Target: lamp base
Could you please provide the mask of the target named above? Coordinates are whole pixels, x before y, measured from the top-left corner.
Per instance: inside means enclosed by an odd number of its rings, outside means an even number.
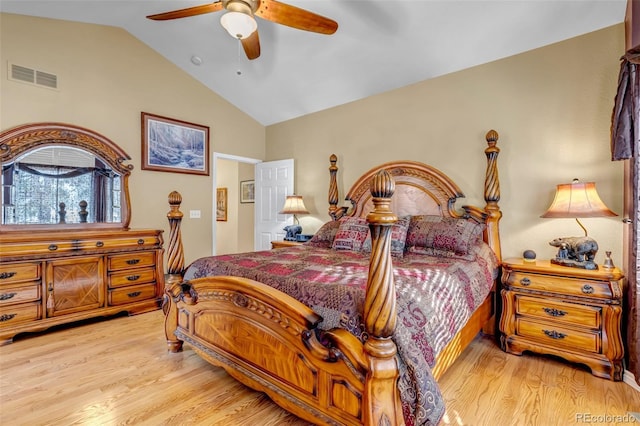
[[[589,270],[598,270],[598,266],[595,262],[591,261],[580,261],[560,258],[550,259],[550,263],[562,266],[572,267],[584,269]]]
[[[594,262],[595,256],[598,250],[598,244],[592,237],[585,236],[583,237],[559,237],[549,242],[550,246],[558,247],[558,251],[555,259],[551,259],[551,263],[563,266],[573,267],[591,270],[597,270],[598,266]]]

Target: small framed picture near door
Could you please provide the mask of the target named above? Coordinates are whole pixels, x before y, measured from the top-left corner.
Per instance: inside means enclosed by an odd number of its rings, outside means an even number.
[[[217,188],[216,193],[216,221],[227,221],[227,188]]]
[[[255,183],[253,179],[249,181],[240,181],[240,203],[255,203]]]

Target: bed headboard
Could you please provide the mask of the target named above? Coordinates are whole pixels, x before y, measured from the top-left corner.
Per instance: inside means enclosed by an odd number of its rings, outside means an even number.
[[[487,161],[484,197],[487,204],[482,208],[471,206],[461,206],[462,211],[456,210],[455,201],[465,196],[458,186],[445,174],[432,166],[412,161],[399,161],[386,163],[372,169],[363,175],[351,188],[345,198],[352,206],[338,207],[337,170],[337,156],[331,155],[330,160],[329,214],[335,221],[344,216],[366,217],[373,209],[373,202],[370,189],[373,178],[381,170],[386,170],[395,181],[395,191],[391,201],[391,210],[398,216],[431,214],[452,217],[468,217],[487,224],[484,239],[501,258],[498,222],[502,215],[498,206],[500,194],[497,165],[497,157],[499,150],[496,145],[499,136],[496,131],[492,130],[485,135],[488,146],[485,150]]]

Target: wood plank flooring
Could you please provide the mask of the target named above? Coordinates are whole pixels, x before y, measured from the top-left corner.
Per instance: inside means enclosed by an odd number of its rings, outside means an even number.
[[[280,409],[262,394],[250,390],[228,376],[224,371],[205,362],[186,346],[184,353],[172,354],[167,352],[162,327],[163,317],[160,311],[129,317],[112,318],[106,321],[90,321],[71,327],[66,326],[47,332],[18,338],[14,343],[0,347],[0,425],[249,425],[253,426],[302,425],[306,423]],[[598,416],[610,424],[630,424],[628,411],[640,411],[640,394],[626,384],[596,378],[586,371],[558,359],[529,355],[519,357],[503,353],[490,339],[478,337],[439,382],[448,408],[440,425],[564,425],[588,423]]]

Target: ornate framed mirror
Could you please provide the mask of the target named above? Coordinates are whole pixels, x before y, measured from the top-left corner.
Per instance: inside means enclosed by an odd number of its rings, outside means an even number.
[[[128,229],[130,221],[130,201],[128,187],[128,178],[134,166],[124,163],[131,158],[117,145],[106,137],[88,129],[69,124],[45,122],[19,126],[0,133],[1,194],[0,231],[38,229],[52,230],[98,228]]]

